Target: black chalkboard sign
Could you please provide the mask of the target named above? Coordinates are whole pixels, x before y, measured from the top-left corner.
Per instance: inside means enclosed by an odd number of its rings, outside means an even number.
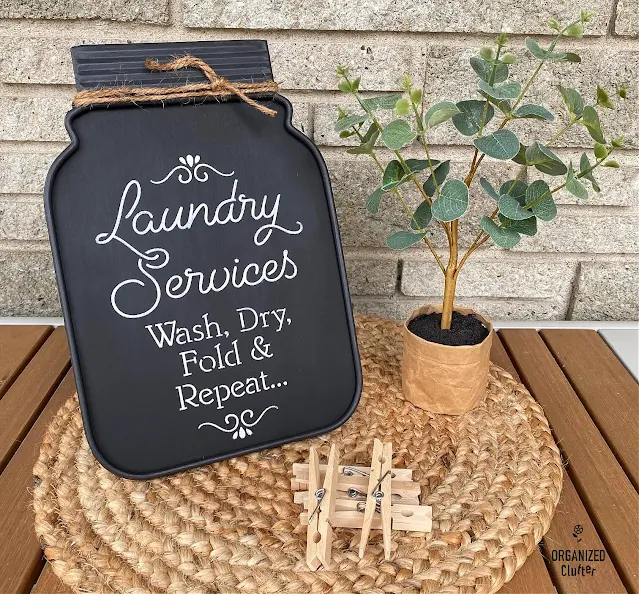
[[[74,108],[65,121],[72,143],[55,162],[47,178],[45,204],[54,259],[86,433],[96,458],[112,472],[130,478],[149,478],[327,432],[344,422],[356,408],[361,388],[361,376],[332,195],[325,165],[315,146],[291,125],[292,108],[287,100],[278,95],[259,100],[278,112],[273,118],[236,99],[125,104]],[[72,49],[79,89],[120,84],[163,85],[203,79],[199,72],[147,73],[143,66],[145,56],[167,61],[180,52],[199,56],[231,80],[266,80],[271,76],[266,42],[211,43],[81,47]]]

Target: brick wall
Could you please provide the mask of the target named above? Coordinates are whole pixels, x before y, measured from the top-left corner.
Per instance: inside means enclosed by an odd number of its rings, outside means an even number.
[[[345,250],[350,285],[355,309],[402,318],[416,305],[439,298],[442,288],[441,277],[426,250],[417,248],[397,253],[384,248],[384,238],[403,223],[401,213],[389,203],[382,217],[371,217],[364,212],[364,198],[377,185],[378,173],[364,157],[348,156],[332,129],[336,105],[345,99],[336,91],[335,64],[343,63],[362,73],[362,88],[373,91],[396,91],[401,73],[410,73],[418,85],[426,80],[426,100],[471,98],[473,90],[467,58],[501,29],[512,33],[513,50],[522,58],[513,71],[524,74],[532,69],[521,48],[525,34],[546,35],[545,21],[550,15],[565,20],[586,8],[597,12],[587,37],[570,43],[585,59],[581,66],[555,66],[545,73],[534,98],[557,110],[559,94],[552,88],[557,69],[568,71],[571,84],[590,94],[595,84],[626,83],[630,96],[620,117],[603,119],[608,131],[625,135],[627,147],[619,159],[623,169],[602,171],[603,192],[580,205],[567,194],[559,197],[559,216],[554,222],[541,225],[540,233],[508,252],[491,247],[479,250],[461,274],[458,290],[459,303],[472,305],[496,319],[638,319],[639,254],[639,0],[493,0],[490,14],[482,0],[344,0],[330,3],[301,0],[94,0],[0,0],[0,315],[59,315],[59,309],[42,205],[43,182],[48,166],[68,141],[62,122],[74,92],[69,48],[78,43],[263,38],[269,42],[275,75],[295,107],[295,124],[321,147],[331,174]],[[434,154],[449,157],[458,173],[466,169],[471,150],[450,126],[436,129]],[[461,225],[465,244],[475,232],[478,216],[491,208],[477,189],[472,187],[473,206]],[[558,152],[569,158],[591,143],[582,133],[570,134]],[[442,249],[442,238],[433,227],[433,242]],[[496,166],[486,160],[487,171]]]

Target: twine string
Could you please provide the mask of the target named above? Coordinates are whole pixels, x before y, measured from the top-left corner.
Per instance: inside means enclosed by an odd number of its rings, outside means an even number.
[[[84,90],[77,93],[73,101],[73,106],[84,106],[98,104],[125,103],[134,103],[144,101],[156,101],[210,97],[222,98],[231,96],[235,96],[264,114],[272,117],[276,116],[276,111],[261,104],[251,98],[248,94],[274,93],[278,91],[277,83],[270,81],[259,83],[232,83],[224,77],[217,75],[212,67],[201,59],[191,55],[187,55],[162,64],[156,60],[147,58],[144,65],[151,71],[173,71],[188,68],[198,68],[206,77],[209,82],[169,87],[124,87],[108,89]]]

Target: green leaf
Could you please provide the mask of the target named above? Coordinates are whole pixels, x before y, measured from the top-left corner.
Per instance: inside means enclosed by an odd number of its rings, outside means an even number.
[[[502,160],[508,160],[518,154],[520,143],[516,136],[512,131],[504,129],[474,140],[474,146],[480,151],[491,157]]]
[[[363,137],[360,146],[348,148],[346,153],[355,154],[369,154],[373,152],[377,139],[380,133],[375,123],[371,123],[369,129]]]
[[[384,192],[390,191],[391,190],[403,183],[408,179],[402,166],[397,160],[393,160],[388,163],[384,171],[381,188]]]
[[[419,172],[429,168],[429,164],[428,160],[412,159],[406,159],[405,162],[410,172],[413,173]],[[435,160],[430,160],[434,167],[439,164],[439,161]]]
[[[407,231],[398,231],[387,238],[387,246],[392,249],[399,250],[407,248],[422,240],[426,233],[422,232],[415,233]]]
[[[572,63],[579,63],[581,62],[581,58],[578,54],[571,52],[566,52],[565,55],[564,61]]]
[[[495,52],[495,50],[490,46],[483,46],[479,51],[481,58],[487,61],[492,61],[496,57]]]
[[[557,211],[555,204],[548,185],[544,180],[536,180],[529,185],[526,194],[526,205],[534,204],[529,208],[533,214],[540,219],[545,221],[549,221],[555,218]],[[538,202],[537,201],[547,194],[545,198]]]
[[[358,91],[359,90],[359,86],[361,81],[361,77],[357,76],[351,83],[351,89],[354,93]]]
[[[364,114],[357,114],[340,118],[335,124],[334,128],[337,133],[347,130],[352,127],[365,122],[368,120],[368,115]]]
[[[490,83],[490,80],[493,64],[477,56],[470,57],[471,66],[477,75],[483,80]],[[507,65],[504,63],[500,63],[495,66],[495,71],[493,80],[493,84],[497,84],[505,81],[508,77],[509,73]]]
[[[343,92],[346,93],[351,93],[352,90],[351,85],[347,80],[341,80],[338,85],[338,89]]]
[[[608,153],[607,149],[605,145],[598,142],[596,144],[595,142],[594,151],[593,149],[594,154],[597,159],[602,159],[606,157]]]
[[[553,196],[549,196],[531,208],[531,210],[536,217],[544,221],[551,221],[556,217],[557,213],[557,209],[554,201],[552,197]]]
[[[592,106],[586,106],[583,110],[583,114],[582,121],[588,130],[592,138],[597,142],[605,144],[605,139],[602,133],[598,114]]]
[[[580,23],[574,23],[566,28],[563,32],[563,35],[570,37],[574,37],[579,38],[583,37],[584,31],[584,26]]]
[[[494,99],[500,100],[505,99],[517,99],[521,91],[521,85],[517,82],[508,82],[493,87],[481,79],[478,84],[479,89]]]
[[[447,101],[443,101],[431,106],[426,113],[424,117],[424,125],[429,129],[441,124],[460,112],[458,108],[454,103]]]
[[[582,153],[580,161],[580,174],[584,180],[585,179],[591,182],[591,184],[595,192],[600,193],[601,189],[593,175],[593,173],[590,169],[591,165],[588,157],[586,153]]]
[[[532,217],[533,213],[523,208],[517,200],[517,199],[507,194],[505,194],[500,197],[498,204],[499,212],[503,214],[506,217],[513,220],[523,220]]]
[[[469,195],[468,188],[463,181],[456,179],[448,179],[441,187],[441,191],[439,197],[432,203],[432,214],[438,221],[448,222],[459,218],[467,211],[469,203]]]
[[[517,179],[513,180],[509,180],[503,183],[499,191],[500,196],[503,195],[508,195],[516,199],[520,205],[524,206],[525,202],[525,197],[528,185],[522,180]]]
[[[532,38],[526,38],[525,43],[527,48],[532,55],[539,60],[556,61],[562,61],[577,62],[581,60],[576,54],[563,52],[552,52],[543,48]]]
[[[560,84],[559,89],[562,96],[563,100],[567,107],[570,114],[575,118],[579,118],[582,116],[584,109],[584,101],[580,94],[575,89],[563,87]]]
[[[500,197],[499,193],[498,193],[486,178],[481,177],[479,181],[480,185],[489,196],[495,200],[498,201]]]
[[[522,220],[512,220],[508,219],[501,214],[499,214],[499,220],[511,230],[523,234],[530,236],[534,236],[537,232],[537,221],[536,217],[532,216],[529,218]]]
[[[528,147],[520,143],[520,147],[518,153],[512,159],[512,161],[518,164],[523,165],[528,165],[528,163],[526,159],[526,152],[528,148]]]
[[[486,216],[484,216],[480,221],[480,226],[491,238],[497,246],[507,249],[514,247],[519,243],[520,239],[519,233],[509,228],[498,226],[493,220]]]
[[[422,230],[426,228],[432,219],[431,206],[428,202],[424,201],[417,207],[414,213],[411,222],[411,227],[416,230]]]
[[[472,136],[478,133],[486,104],[486,101],[475,100],[459,101],[456,105],[460,112],[452,116],[452,122],[456,129],[464,136]],[[494,109],[489,103],[484,124],[484,125],[491,121],[494,116]]]
[[[382,95],[364,99],[361,100],[366,110],[386,109],[394,109],[398,100],[402,98],[402,93],[393,93],[391,94]]]
[[[379,210],[381,199],[383,195],[383,191],[381,187],[379,187],[371,193],[367,199],[366,204],[366,208],[369,213],[373,214],[377,214]]]
[[[575,177],[573,169],[572,162],[569,165],[566,180],[565,189],[572,194],[578,198],[584,200],[588,198],[588,193],[586,187]]]
[[[499,100],[493,98],[489,95],[483,91],[479,90],[478,89],[478,93],[483,97],[490,103],[495,106],[506,115],[510,115],[512,110],[511,101],[506,99]]]
[[[525,40],[526,47],[533,56],[538,59],[545,59],[548,52],[542,48],[534,39],[527,37]]]
[[[356,134],[356,132],[352,130],[345,130],[339,133],[339,137],[345,139],[343,138],[348,138]]]
[[[567,172],[567,168],[560,158],[544,145],[538,142],[533,142],[526,150],[525,156],[527,164],[536,166],[534,167],[542,172],[552,176],[563,175]]]
[[[397,102],[395,108],[395,113],[399,116],[405,116],[409,114],[410,110],[410,105],[409,101],[405,98],[400,98]]]
[[[411,174],[421,171],[428,168],[428,160],[408,159],[405,162],[408,169],[408,173],[404,168],[402,164],[397,160],[390,161],[386,167],[383,176],[381,189],[386,193],[391,190],[410,179]],[[432,164],[439,164],[439,161],[433,159]]]
[[[549,121],[554,121],[554,115],[543,106],[531,104],[527,104],[521,106],[511,114],[516,118],[530,118]]]
[[[450,160],[439,163],[435,166],[435,162],[433,162],[435,179],[437,183],[437,186],[441,186],[449,173],[450,167]],[[434,196],[436,189],[436,185],[432,175],[427,178],[423,185],[423,188],[426,194],[430,197]]]
[[[609,160],[604,163],[603,164],[604,167],[618,168],[620,167],[618,162],[615,160]]]
[[[411,128],[410,124],[404,120],[395,120],[386,126],[381,133],[381,139],[385,146],[392,150],[398,150],[409,144],[415,139],[416,135]]]
[[[548,185],[544,180],[536,180],[530,184],[526,192],[526,196],[525,201],[527,205],[533,204],[530,210],[535,216],[545,221],[549,221],[555,218],[557,210]],[[545,194],[546,198],[541,199]]]
[[[597,104],[609,109],[614,109],[614,106],[610,100],[608,94],[598,83],[596,93],[597,100]]]

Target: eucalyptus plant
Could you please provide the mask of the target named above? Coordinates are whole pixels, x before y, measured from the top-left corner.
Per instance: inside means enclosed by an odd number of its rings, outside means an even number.
[[[547,23],[555,34],[549,46],[545,48],[532,38],[525,38],[526,51],[539,63],[524,84],[510,77],[511,66],[517,62],[517,55],[507,50],[508,36],[502,32],[496,37],[494,45],[482,47],[469,63],[477,78],[477,99],[457,101],[442,101],[430,106],[424,105],[422,89],[414,87],[409,77],[403,77],[402,92],[364,98],[360,93],[360,77],[352,76],[348,67],[338,66],[339,89],[354,98],[359,106],[358,113],[348,113],[339,108],[335,129],[342,138],[354,137],[359,144],[347,150],[350,154],[371,156],[381,172],[381,184],[367,197],[366,208],[372,214],[378,213],[384,195],[399,200],[406,215],[406,228],[387,237],[387,246],[399,250],[423,242],[432,253],[444,277],[444,290],[441,328],[450,329],[458,276],[470,255],[489,240],[499,247],[508,249],[518,245],[522,235],[535,236],[539,221],[549,222],[558,214],[553,195],[563,188],[581,200],[588,199],[587,183],[596,192],[601,191],[593,172],[599,167],[619,167],[611,155],[624,144],[622,138],[607,140],[602,131],[598,111],[614,108],[609,93],[598,84],[592,102],[586,101],[575,88],[558,85],[565,109],[563,125],[550,138],[525,145],[508,126],[511,122],[523,119],[539,121],[541,132],[555,117],[547,107],[523,101],[544,67],[549,62],[579,63],[582,59],[575,52],[557,50],[561,41],[567,38],[580,38],[593,14],[582,11],[580,18],[565,26],[552,19]],[[481,218],[476,238],[460,258],[458,223],[469,207],[469,187],[486,156],[505,162],[512,161],[520,166],[516,177],[498,183],[480,176],[479,185],[495,203],[494,210]],[[467,174],[463,179],[449,178],[450,160],[432,159],[429,146],[429,131],[449,121],[461,135],[472,138],[474,149]],[[574,126],[585,127],[593,141],[593,155],[583,152],[578,165],[567,164],[550,148]],[[440,226],[447,239],[449,251],[447,263],[442,260],[426,235],[430,223]],[[413,212],[403,195],[406,186],[415,186],[423,200]],[[419,141],[425,159],[404,158],[405,148]],[[539,172],[557,179],[552,189],[544,179],[529,180],[528,172]],[[380,114],[392,110],[399,117],[384,125],[380,121]],[[385,164],[377,150],[380,145],[388,149],[393,157]],[[617,97],[626,99],[626,89],[621,87],[616,90]]]

